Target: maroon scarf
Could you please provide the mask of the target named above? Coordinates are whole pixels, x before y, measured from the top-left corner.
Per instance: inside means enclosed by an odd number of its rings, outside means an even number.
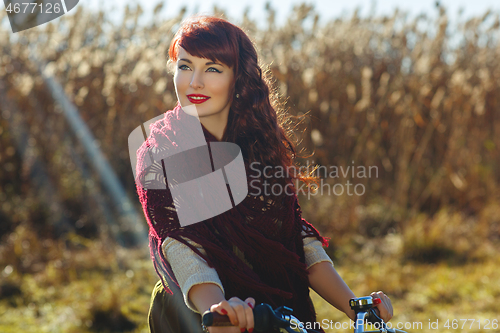
[[[170,292],[165,280],[165,258],[160,247],[166,237],[171,237],[188,246],[207,262],[209,266],[215,268],[224,287],[226,300],[234,296],[244,299],[252,296],[258,304],[263,302],[275,307],[282,305],[292,308],[296,317],[302,321],[315,321],[316,316],[309,294],[308,274],[305,263],[303,244],[303,237],[316,237],[327,247],[328,239],[320,236],[319,232],[301,216],[301,210],[293,186],[293,195],[288,195],[284,192],[279,196],[251,195],[257,193],[255,189],[257,185],[261,186],[263,181],[245,159],[245,166],[249,188],[246,198],[233,208],[217,216],[201,222],[181,227],[174,208],[172,195],[166,183],[161,163],[150,165],[151,160],[160,160],[159,156],[167,150],[175,151],[183,140],[190,140],[190,135],[182,131],[185,122],[197,119],[187,114],[177,105],[173,110],[166,112],[164,118],[150,125],[151,132],[148,138],[137,152],[137,175],[136,180],[137,190],[150,230],[150,250],[157,272],[162,279],[165,289]],[[206,142],[219,141],[202,126]],[[206,252],[205,256],[195,247],[188,243],[188,239],[200,244]],[[272,180],[283,185],[293,182],[290,178]],[[149,173],[157,174],[155,178],[146,180],[144,176]],[[301,236],[301,231],[306,231],[306,236]]]

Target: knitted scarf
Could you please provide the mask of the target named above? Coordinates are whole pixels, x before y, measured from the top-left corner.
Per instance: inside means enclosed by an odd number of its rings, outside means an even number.
[[[185,112],[178,104],[173,110],[167,111],[162,119],[150,125],[150,135],[137,152],[136,184],[138,193],[149,228],[150,248],[155,268],[167,292],[171,292],[165,280],[165,258],[160,245],[168,236],[188,246],[216,270],[224,287],[226,299],[236,296],[243,300],[252,296],[258,304],[263,302],[275,307],[283,305],[292,308],[296,317],[303,322],[313,322],[317,318],[309,294],[308,274],[305,263],[303,244],[303,238],[312,236],[321,241],[324,246],[328,246],[328,239],[321,236],[317,230],[303,218],[294,188],[293,195],[285,191],[278,195],[267,193],[263,190],[263,173],[256,172],[254,167],[248,168],[249,161],[245,160],[245,167],[249,188],[252,180],[252,189],[240,203],[224,213],[200,222],[185,226],[180,225],[171,192],[168,187],[161,158],[166,150],[175,152],[181,144],[193,139],[191,134],[182,131],[185,121],[199,120]],[[208,144],[219,141],[202,126],[204,136]],[[187,241],[199,243],[206,252],[206,256]],[[291,177],[284,179],[272,180],[283,185],[292,183]],[[257,186],[262,190],[259,196],[253,195]]]

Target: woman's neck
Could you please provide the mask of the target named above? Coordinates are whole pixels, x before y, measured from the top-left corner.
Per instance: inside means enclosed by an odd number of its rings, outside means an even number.
[[[221,141],[225,131],[227,123],[227,114],[225,117],[222,113],[220,117],[199,117],[200,121],[207,131],[208,131],[219,141]]]

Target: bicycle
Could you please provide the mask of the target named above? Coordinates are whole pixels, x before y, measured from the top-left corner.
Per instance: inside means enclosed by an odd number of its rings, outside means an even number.
[[[287,307],[282,306],[274,310],[267,304],[263,303],[256,306],[253,311],[254,315],[254,332],[270,332],[270,331],[282,333],[313,333],[318,331],[310,330],[306,330],[298,319],[292,315],[293,310]],[[356,312],[356,321],[354,324],[354,333],[407,333],[404,331],[387,327],[386,323],[375,313],[374,306],[379,299],[374,299],[370,296],[352,298],[349,302],[351,308]],[[231,323],[226,315],[208,311],[203,314],[202,321],[204,328],[211,326],[231,326]],[[372,323],[377,329],[375,330],[365,331],[365,323]]]

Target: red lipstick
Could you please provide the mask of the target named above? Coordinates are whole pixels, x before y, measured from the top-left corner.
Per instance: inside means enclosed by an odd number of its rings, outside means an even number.
[[[191,103],[196,104],[200,104],[206,101],[211,97],[200,94],[191,94],[186,96]]]

